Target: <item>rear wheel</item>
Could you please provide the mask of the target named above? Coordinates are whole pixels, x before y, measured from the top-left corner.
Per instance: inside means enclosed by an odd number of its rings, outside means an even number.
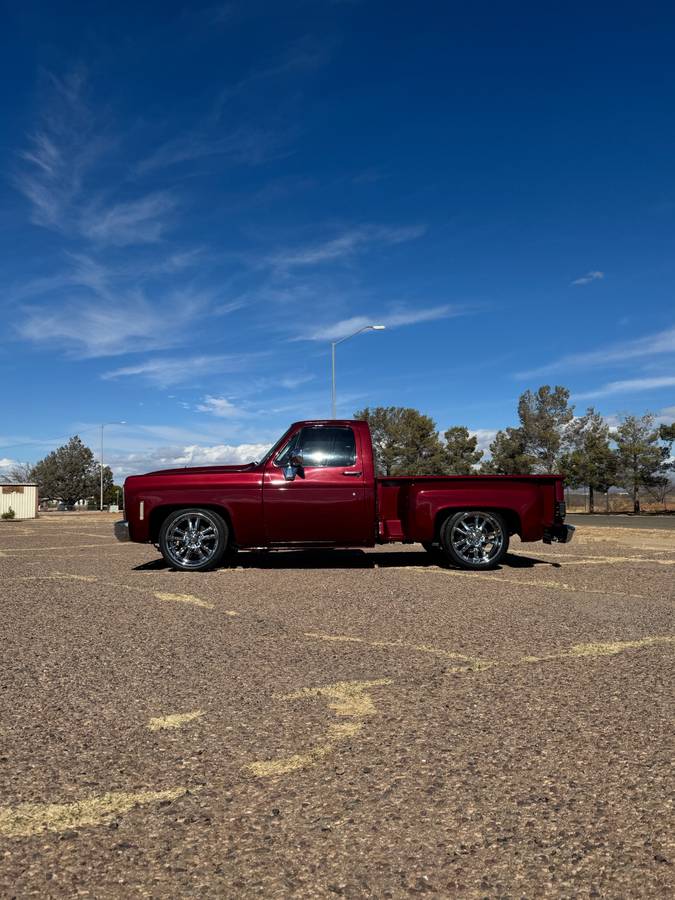
[[[177,510],[168,516],[162,525],[159,536],[159,547],[165,559],[173,568],[184,571],[203,571],[213,567],[222,559],[228,544],[229,532],[227,525],[220,515],[210,510],[195,508]]]
[[[503,518],[498,513],[479,510],[459,511],[448,517],[443,524],[440,532],[441,546],[452,562],[465,569],[484,570],[496,567],[508,551],[509,541],[509,533]]]

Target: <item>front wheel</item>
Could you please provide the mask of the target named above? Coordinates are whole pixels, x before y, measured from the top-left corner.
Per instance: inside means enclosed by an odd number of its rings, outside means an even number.
[[[441,546],[452,562],[465,569],[482,570],[495,568],[507,553],[509,544],[509,534],[504,520],[499,513],[479,510],[459,511],[449,516],[442,525],[440,534]]]
[[[228,527],[223,518],[213,511],[197,508],[190,508],[176,511],[168,516],[162,525],[159,536],[159,547],[165,559],[173,568],[184,571],[203,571],[214,567],[222,558],[226,550],[229,536]]]

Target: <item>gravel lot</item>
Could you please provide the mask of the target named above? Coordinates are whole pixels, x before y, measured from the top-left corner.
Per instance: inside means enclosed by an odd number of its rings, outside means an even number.
[[[584,526],[569,547],[515,544],[505,566],[496,572],[475,574],[438,567],[419,546],[325,553],[239,554],[234,567],[205,574],[170,572],[151,546],[117,544],[110,534],[114,514],[66,514],[0,525],[3,630],[0,705],[0,894],[4,897],[402,897],[423,893],[461,897],[664,897],[673,893],[672,780],[675,531]]]

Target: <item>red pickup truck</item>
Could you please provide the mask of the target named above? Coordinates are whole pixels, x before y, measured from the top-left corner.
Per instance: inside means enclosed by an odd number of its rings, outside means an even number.
[[[127,520],[114,524],[117,539],[156,544],[171,567],[187,571],[209,570],[233,550],[322,547],[369,547],[389,542],[420,543],[430,552],[439,553],[461,568],[482,570],[496,567],[508,550],[510,536],[517,533],[523,541],[569,542],[575,528],[564,524],[565,510],[562,477],[555,475],[515,476],[476,475],[466,476],[376,476],[369,425],[364,421],[323,420],[296,422],[260,461],[244,465],[167,469],[127,478],[124,486]]]

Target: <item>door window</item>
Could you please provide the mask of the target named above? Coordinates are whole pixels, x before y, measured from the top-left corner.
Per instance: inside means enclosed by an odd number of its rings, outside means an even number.
[[[335,427],[307,426],[302,428],[289,443],[281,454],[275,461],[276,465],[282,467],[288,464],[291,452],[302,451],[304,467],[348,467],[354,465],[356,458],[355,436],[353,430],[348,427]]]

